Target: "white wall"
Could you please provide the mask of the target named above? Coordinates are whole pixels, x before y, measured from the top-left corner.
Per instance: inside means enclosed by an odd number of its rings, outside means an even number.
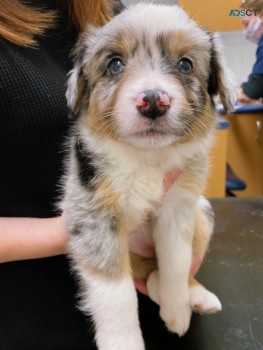
[[[151,3],[160,4],[173,5],[178,3],[178,0],[122,0],[123,4],[127,6],[132,5],[143,2],[144,3]]]
[[[243,35],[242,31],[231,31],[227,32],[219,32],[223,44],[226,60],[229,67],[233,72],[235,76],[237,81],[239,84],[247,80],[248,75],[251,73],[253,64],[255,63],[255,57],[257,46],[245,39],[244,35]]]

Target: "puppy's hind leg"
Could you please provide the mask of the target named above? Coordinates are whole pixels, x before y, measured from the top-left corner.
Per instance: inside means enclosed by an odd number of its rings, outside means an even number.
[[[222,310],[222,306],[219,300],[215,294],[209,291],[195,279],[192,277],[189,278],[190,294],[190,301],[193,311],[203,314],[205,313],[206,314],[215,313]]]
[[[208,247],[209,242],[213,231],[214,222],[213,217],[213,212],[209,201],[202,197],[199,201],[196,213],[195,231],[194,235],[193,246],[193,256],[197,257],[201,260],[203,260]],[[219,300],[216,295],[209,291],[197,281],[194,277],[190,276],[189,278],[190,296],[190,302],[193,310],[200,313],[214,313],[223,309]]]
[[[196,280],[192,277],[189,278],[190,296],[190,303],[193,311],[203,314],[204,313],[208,314],[213,313],[217,313],[215,312],[221,311],[222,307],[220,302],[216,295],[208,290]],[[147,287],[150,298],[157,304],[160,304],[158,291],[159,289],[159,275],[158,270],[154,270],[150,275],[147,281]]]

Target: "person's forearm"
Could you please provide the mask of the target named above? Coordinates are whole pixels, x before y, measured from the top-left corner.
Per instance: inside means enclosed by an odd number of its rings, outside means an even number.
[[[258,100],[258,99],[263,97],[263,75],[255,74],[251,74],[248,79],[248,81],[243,83],[242,85],[242,89],[245,95],[251,100]]]
[[[53,256],[65,253],[66,249],[67,239],[63,217],[57,217],[53,218],[42,219],[34,218],[0,218],[0,263],[17,260],[33,259]]]

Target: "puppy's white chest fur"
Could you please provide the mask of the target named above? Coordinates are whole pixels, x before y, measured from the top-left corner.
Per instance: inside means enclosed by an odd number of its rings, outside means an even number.
[[[106,163],[111,165],[103,170],[105,175],[110,181],[113,190],[118,196],[118,202],[133,223],[140,222],[142,217],[148,212],[155,209],[160,203],[164,194],[164,180],[165,176],[169,171],[174,170],[181,174],[186,166],[196,157],[205,156],[201,153],[208,147],[204,147],[204,139],[200,142],[194,142],[182,145],[173,145],[158,149],[150,149],[144,150],[135,148],[128,145],[116,143],[111,141],[100,143],[96,142],[97,147],[97,151],[104,155]]]

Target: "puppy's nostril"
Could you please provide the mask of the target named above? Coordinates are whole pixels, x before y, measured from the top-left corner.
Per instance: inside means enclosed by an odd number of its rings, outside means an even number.
[[[148,101],[143,98],[137,105],[137,107],[142,108],[147,108],[145,109],[150,108],[150,104],[149,101]]]
[[[170,99],[167,93],[162,91],[161,90],[159,97],[160,95],[159,106],[160,107],[166,107],[170,106]]]
[[[136,106],[139,112],[144,116],[153,119],[157,119],[155,118],[160,117],[166,113],[166,112],[170,107],[170,99],[167,93],[158,89],[153,89],[155,90],[146,90],[138,95],[136,99]]]

